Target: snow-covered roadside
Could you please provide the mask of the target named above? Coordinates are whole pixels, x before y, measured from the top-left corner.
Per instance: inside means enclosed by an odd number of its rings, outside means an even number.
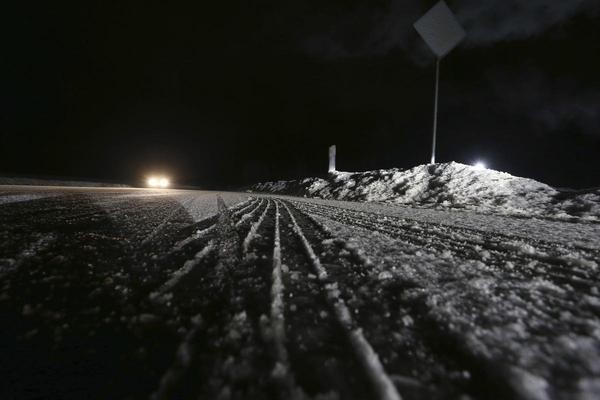
[[[451,162],[449,163],[418,166],[408,170],[395,169],[370,171],[357,173],[337,172],[330,174],[327,179],[317,178],[307,178],[295,181],[283,181],[260,183],[252,186],[251,191],[340,200],[371,202],[379,202],[445,209],[464,209],[488,213],[569,220],[600,221],[600,188],[584,191],[562,191],[531,179],[516,177],[509,174],[488,169],[480,169],[467,165]]]
[[[123,188],[130,187],[129,185],[108,183],[69,180],[49,179],[27,178],[5,177],[0,176],[0,185],[13,185],[36,186],[56,186],[79,187],[121,187]]]
[[[0,195],[0,205],[5,204],[19,202],[34,200],[49,197],[56,196],[48,193],[42,194],[24,194],[4,195]]]

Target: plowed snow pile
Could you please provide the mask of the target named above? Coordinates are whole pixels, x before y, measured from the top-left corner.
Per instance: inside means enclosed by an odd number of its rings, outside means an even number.
[[[600,221],[600,188],[584,191],[562,191],[531,179],[516,177],[509,174],[489,169],[481,169],[451,161],[450,163],[418,166],[408,170],[394,169],[369,171],[357,173],[341,172],[330,173],[327,179],[317,178],[308,178],[301,180],[259,183],[251,187],[253,191],[330,199],[375,202],[384,202],[416,206],[471,209],[475,211],[548,218]]]

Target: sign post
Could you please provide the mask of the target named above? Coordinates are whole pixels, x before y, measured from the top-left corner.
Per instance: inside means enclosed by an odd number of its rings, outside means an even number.
[[[465,38],[466,34],[464,30],[458,22],[455,16],[443,0],[434,6],[413,25],[417,31],[431,50],[436,56],[436,70],[434,102],[434,113],[431,164],[435,163],[436,142],[439,87],[440,64],[441,60]]]
[[[439,86],[439,76],[440,62],[440,58],[436,58],[436,73],[435,84],[434,107],[434,115],[433,128],[432,149],[431,164],[435,164],[436,139],[437,129],[437,120],[438,108]]]
[[[329,173],[337,171],[336,170],[336,145],[331,145],[329,148],[329,167],[328,171]]]

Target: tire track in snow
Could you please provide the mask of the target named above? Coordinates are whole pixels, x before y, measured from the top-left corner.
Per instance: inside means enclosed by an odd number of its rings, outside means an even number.
[[[173,206],[171,210],[168,214],[141,242],[141,246],[147,245],[169,222],[174,216],[178,212],[183,208],[184,209],[190,203],[195,199],[189,198],[182,204],[177,204]]]
[[[179,251],[191,243],[193,243],[205,237],[214,232],[216,228],[216,224],[208,226],[207,228],[195,231],[193,234],[177,242],[172,248],[171,253]]]
[[[271,294],[270,320],[274,341],[277,359],[281,367],[277,366],[274,369],[282,369],[286,375],[289,370],[289,359],[285,343],[285,327],[284,304],[284,291],[285,289],[282,278],[281,246],[280,233],[280,211],[278,202],[275,200],[275,227],[274,231],[273,264]]]
[[[182,199],[176,198],[178,205],[175,205],[172,210],[150,234],[142,241],[142,245],[148,244],[173,218],[181,209],[186,210],[186,213],[191,216],[195,224],[200,223],[205,220],[214,217],[214,215],[210,215],[206,218],[197,218],[201,214],[197,209],[199,208],[197,203],[202,204],[205,200],[203,196],[189,195]],[[240,203],[228,208],[231,211],[237,210],[241,204]],[[249,201],[241,202],[242,205]],[[199,235],[203,237],[203,234]]]
[[[429,222],[420,221],[412,219],[389,216],[380,216],[371,212],[359,211],[350,211],[351,214],[359,215],[370,220],[383,220],[392,224],[404,226],[404,227],[411,226],[415,232],[431,230],[439,231],[441,234],[445,234],[447,238],[457,240],[455,239],[464,240],[474,245],[480,244],[491,243],[505,249],[505,244],[518,243],[526,243],[534,249],[541,253],[551,253],[556,252],[557,248],[563,252],[576,251],[583,255],[587,258],[592,260],[600,258],[600,249],[596,248],[582,247],[580,243],[574,242],[567,243],[549,241],[545,239],[508,234],[488,229],[479,229]],[[337,209],[342,210],[343,208],[332,207],[333,210]],[[547,260],[547,258],[540,261]]]
[[[262,348],[260,335],[257,329],[259,325],[259,315],[252,305],[252,292],[259,290],[268,295],[268,288],[259,284],[256,289],[248,286],[257,284],[254,271],[241,259],[243,234],[250,230],[250,223],[258,208],[264,206],[265,202],[256,202],[258,207],[246,214],[242,224],[237,225],[232,213],[219,197],[218,202],[219,215],[215,228],[211,230],[210,239],[214,244],[214,248],[210,253],[215,255],[214,261],[201,275],[197,274],[193,280],[181,280],[181,288],[173,302],[173,309],[180,303],[184,308],[189,296],[198,297],[196,310],[208,323],[205,329],[193,329],[183,340],[178,347],[173,364],[164,374],[154,398],[217,398],[225,393],[244,398],[252,398],[263,391],[263,376],[269,372],[263,365],[267,352]],[[252,375],[252,385],[248,385],[238,379],[239,373]],[[198,372],[204,379],[198,380]],[[266,301],[263,308],[268,309]]]
[[[570,288],[571,286],[589,293],[593,295],[598,279],[591,277],[583,279],[577,277],[575,273],[568,275],[569,271],[557,272],[554,264],[543,263],[534,258],[530,258],[527,254],[516,254],[505,251],[499,251],[483,247],[478,244],[472,247],[459,240],[448,238],[440,237],[434,232],[408,230],[391,226],[387,224],[381,224],[367,219],[353,218],[347,215],[341,217],[312,210],[314,214],[343,224],[380,232],[403,243],[419,248],[432,249],[439,252],[450,251],[464,260],[477,260],[495,269],[488,271],[498,277],[502,276],[506,279],[525,281],[533,279],[542,279],[541,284],[546,280],[551,283],[567,289],[567,293],[558,295],[551,291],[547,295],[550,300],[560,307],[572,308],[580,300]],[[509,260],[513,263],[506,267]]]
[[[251,242],[254,238],[257,232],[264,220],[267,213],[271,206],[271,200],[267,199],[267,204],[263,212],[257,221],[251,225],[250,229],[245,238],[242,245],[242,251],[244,256],[247,256],[249,247]]]
[[[153,395],[152,399],[189,398],[216,398],[226,391],[236,392],[240,389],[236,380],[236,372],[256,363],[257,354],[262,354],[255,342],[259,336],[255,328],[258,324],[257,318],[246,310],[245,293],[241,292],[244,278],[239,275],[246,272],[239,266],[241,249],[240,232],[236,229],[231,210],[227,208],[222,200],[218,198],[218,209],[217,222],[210,227],[209,244],[198,253],[200,259],[204,259],[209,254],[214,256],[201,274],[177,274],[162,287],[172,286],[171,282],[188,275],[190,279],[181,279],[176,283],[180,289],[172,300],[171,310],[176,310],[180,307],[197,314],[192,318],[195,322],[176,348],[173,363],[163,374],[157,389]],[[194,264],[193,259],[188,261],[180,271]],[[260,374],[263,370],[259,368],[256,373]],[[196,304],[190,311],[190,304]],[[244,349],[243,353],[239,353],[240,348]],[[197,374],[204,378],[199,380]]]
[[[562,289],[553,288],[551,283],[540,282],[540,287],[526,275],[504,268],[489,268],[483,263],[469,265],[464,271],[460,266],[465,262],[459,258],[448,261],[438,258],[434,259],[414,251],[422,247],[408,240],[398,239],[391,235],[385,235],[390,239],[380,239],[372,241],[375,246],[371,253],[380,262],[385,260],[387,254],[394,258],[401,275],[388,268],[389,282],[400,287],[416,288],[412,292],[423,291],[421,295],[410,300],[416,312],[429,323],[420,331],[435,333],[435,341],[445,343],[442,348],[454,349],[454,358],[464,364],[471,373],[473,390],[484,399],[496,391],[504,397],[525,399],[530,397],[528,384],[537,381],[545,387],[540,387],[540,396],[547,396],[546,388],[556,385],[556,389],[568,392],[576,389],[561,387],[561,383],[552,383],[554,373],[560,377],[568,375],[566,371],[556,372],[565,367],[557,360],[572,357],[572,362],[580,368],[586,365],[585,358],[575,344],[566,354],[561,354],[560,338],[561,332],[572,332],[583,337],[590,335],[585,327],[598,321],[580,293],[566,286]],[[370,243],[370,233],[377,229],[373,224],[366,224],[361,233],[356,227],[361,225],[347,219],[332,217],[331,213],[315,213],[324,222],[331,221],[341,231],[347,237],[358,237],[365,243]],[[520,323],[520,328],[528,338],[527,346],[515,354],[515,349],[523,346],[519,341],[515,341],[513,328],[516,315],[527,320]],[[537,354],[534,362],[523,356],[520,364],[515,364],[515,359],[520,359],[521,352]],[[533,373],[527,372],[532,362],[539,370]],[[493,322],[492,327],[480,328],[484,321]],[[404,256],[399,257],[397,253],[407,251]],[[404,267],[404,263],[417,265]],[[502,337],[495,336],[497,330]],[[542,366],[534,364],[541,361]]]
[[[217,249],[214,240],[210,240],[207,244],[190,259],[186,261],[183,266],[171,274],[171,278],[155,291],[151,292],[149,296],[150,300],[157,300],[169,292],[187,275],[210,254]],[[218,222],[206,228],[198,231],[186,238],[176,243],[171,252],[177,251],[190,243],[201,239],[214,232],[217,228]],[[259,221],[253,225],[244,243],[246,249],[268,210],[270,201],[268,201],[267,206]],[[238,207],[234,207],[226,208],[226,211],[230,212]],[[204,220],[209,220],[215,216],[212,216]],[[202,221],[197,222],[202,224]]]
[[[190,244],[198,241],[215,232],[218,223],[214,223],[203,229],[198,229],[190,235],[181,240],[180,240],[175,243],[170,251],[170,253],[178,252]],[[236,210],[238,212],[250,206],[255,202],[252,198],[248,200],[237,204],[228,209],[235,215]],[[194,226],[198,227],[203,225],[213,219],[217,218],[217,215],[213,215],[195,223]],[[247,206],[246,203],[251,203]]]
[[[183,266],[171,274],[169,279],[158,289],[150,293],[149,297],[152,300],[158,299],[171,290],[179,283],[181,279],[187,275],[200,263],[209,255],[220,248],[215,241],[215,238],[209,240],[207,244],[201,249],[195,253],[193,257],[185,261]],[[240,203],[228,208],[218,195],[217,200],[219,204],[220,214],[216,216],[211,216],[192,225],[198,226],[210,221],[216,217],[218,221],[204,229],[198,230],[191,235],[177,242],[167,254],[172,254],[177,252],[187,246],[211,235],[215,235],[219,236],[219,224],[223,224],[223,218],[221,214],[227,213],[229,216],[234,211],[240,208]]]
[[[400,223],[400,225],[394,224],[394,218],[386,217],[384,222],[377,221],[353,211],[331,207],[312,206],[304,207],[305,203],[295,203],[298,207],[308,212],[348,225],[360,227],[377,231],[410,244],[422,247],[433,248],[441,252],[450,251],[465,259],[479,260],[503,268],[508,260],[515,263],[518,270],[532,277],[538,275],[545,276],[560,285],[569,284],[581,289],[590,291],[600,283],[595,273],[597,266],[596,261],[575,258],[571,258],[566,254],[552,256],[536,251],[534,247],[523,241],[519,242],[499,242],[493,238],[489,238],[490,232],[480,232],[489,237],[484,240],[441,231],[438,225],[432,226],[430,230]],[[573,266],[573,263],[589,267],[589,272]]]
[[[241,215],[252,207],[256,205],[260,200],[255,198],[251,198],[250,200],[249,198],[248,204],[244,206],[238,210],[232,210],[232,219],[236,219]]]
[[[344,301],[340,296],[337,282],[328,282],[328,275],[326,269],[324,268],[287,205],[283,203],[286,210],[292,222],[294,231],[301,242],[316,272],[323,289],[327,295],[327,299],[334,311],[335,316],[347,334],[352,345],[352,349],[355,355],[360,361],[367,375],[377,394],[379,399],[386,400],[400,400],[401,396],[385,371],[378,356],[364,336],[361,328],[354,323],[349,310]]]
[[[381,360],[390,377],[403,395],[409,398],[444,398],[441,393],[446,393],[450,398],[457,397],[466,390],[468,383],[460,367],[452,357],[439,353],[423,338],[422,331],[431,330],[423,325],[418,314],[414,316],[414,311],[402,301],[402,293],[405,288],[401,285],[386,285],[387,280],[375,266],[364,250],[351,241],[342,238],[319,219],[308,213],[300,212],[310,223],[317,227],[327,239],[322,242],[321,261],[330,267],[329,275],[338,278],[343,284],[340,289],[344,298],[349,299],[348,305],[353,309],[357,323],[365,327],[365,331],[375,351],[383,355]]]
[[[404,217],[378,214],[370,211],[365,211],[314,203],[303,201],[291,201],[299,208],[309,210],[316,210],[327,213],[332,213],[350,218],[356,218],[364,220],[380,222],[386,225],[413,231],[415,233],[434,231],[449,239],[466,241],[474,245],[481,245],[489,242],[501,245],[508,243],[519,243],[525,241],[538,251],[549,253],[556,250],[557,246],[564,251],[576,250],[590,259],[598,259],[600,255],[600,249],[583,247],[576,243],[565,244],[534,238],[508,234],[486,229],[478,229],[432,222],[421,221]]]
[[[274,356],[274,365],[270,375],[281,388],[281,398],[291,398],[301,400],[307,397],[300,388],[299,388],[290,366],[290,360],[286,345],[285,308],[285,302],[284,298],[285,286],[283,280],[281,249],[280,222],[281,217],[280,212],[279,201],[274,200],[275,207],[273,248],[272,257],[271,289],[270,292],[271,298],[269,320],[268,318],[269,330],[266,341],[270,343],[273,348]],[[260,322],[264,322],[263,318]]]
[[[254,215],[264,203],[264,199],[261,199],[258,203],[255,208],[243,215],[241,217],[235,224],[236,229],[237,228],[241,226],[243,224],[249,219],[251,219]],[[234,218],[234,216],[231,217]]]
[[[344,331],[333,315],[333,311],[326,300],[326,295],[317,279],[314,269],[294,231],[292,222],[280,202],[280,248],[282,284],[285,288],[285,295],[281,305],[285,316],[286,347],[289,359],[289,374],[281,380],[283,393],[288,393],[281,398],[301,398],[304,391],[307,398],[330,398],[359,399],[370,398],[373,394],[368,381],[358,361],[348,348],[349,344]],[[292,386],[295,380],[298,386]],[[288,394],[294,391],[294,397]]]
[[[171,278],[155,291],[150,294],[150,300],[157,300],[172,290],[180,281],[184,277],[188,274],[199,264],[213,251],[216,249],[213,241],[209,241],[209,243],[201,250],[195,254],[193,258],[185,262],[181,268],[171,274]]]

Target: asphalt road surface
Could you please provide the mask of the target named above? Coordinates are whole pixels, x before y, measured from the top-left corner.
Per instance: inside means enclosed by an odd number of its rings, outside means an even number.
[[[495,216],[476,213],[221,192],[98,188],[0,187],[0,399],[425,399],[600,399],[600,295],[599,291],[600,225]]]

